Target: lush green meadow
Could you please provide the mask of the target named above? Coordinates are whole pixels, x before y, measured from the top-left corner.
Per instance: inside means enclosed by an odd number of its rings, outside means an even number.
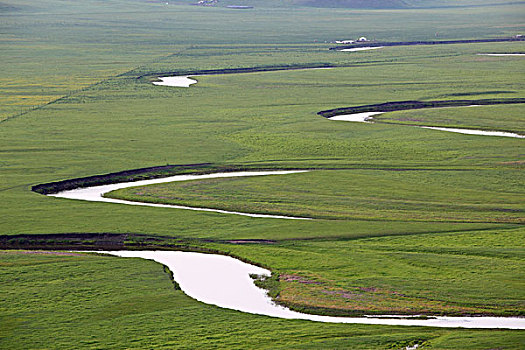
[[[236,51],[239,44],[251,47],[265,44],[275,48],[283,44],[323,43],[339,39],[355,38],[365,35],[378,40],[423,40],[438,34],[438,38],[470,38],[518,35],[523,29],[522,13],[515,10],[516,5],[461,8],[443,8],[400,10],[332,9],[295,7],[289,1],[257,1],[257,8],[250,11],[238,11],[222,7],[212,8],[185,6],[178,2],[167,5],[162,1],[127,0],[67,2],[58,0],[35,1],[25,0],[4,0],[0,5],[0,28],[2,29],[0,59],[3,69],[0,78],[0,120],[29,111],[36,107],[130,70],[140,70],[143,65],[158,64],[190,48],[222,44]],[[236,67],[242,65],[242,57],[229,56],[231,64]],[[183,65],[169,65],[169,70],[184,68]],[[206,63],[211,65],[221,62],[214,58]],[[205,65],[201,62],[193,68],[203,69]],[[298,55],[288,54],[287,61]],[[478,5],[487,3],[483,1],[473,1]],[[426,0],[427,5],[436,5]],[[463,6],[473,2],[462,2]]]
[[[489,348],[496,346],[514,348],[524,339],[519,331],[456,330],[415,327],[393,327],[319,323],[306,321],[283,320],[222,309],[197,302],[175,289],[161,265],[146,260],[93,256],[63,256],[2,252],[1,257],[2,271],[0,289],[2,297],[0,318],[1,324],[0,347],[4,349],[39,349],[43,348],[64,349],[78,348],[87,349],[157,348],[168,349],[223,348],[283,348],[333,348],[398,349],[407,345],[426,342],[434,348],[453,349],[460,345],[467,349]]]
[[[330,41],[364,36],[385,41],[507,37],[523,32],[523,4],[485,6],[487,1],[459,1],[460,8],[442,7],[380,10],[300,7],[288,2],[262,1],[251,11],[125,0],[68,2],[49,0],[38,2],[4,0],[0,5],[0,153],[0,235],[67,233],[136,233],[194,239],[196,244],[247,259],[272,269],[280,279],[270,290],[281,302],[303,311],[335,314],[394,313],[523,315],[523,139],[470,136],[409,127],[401,124],[453,126],[523,132],[523,105],[491,106],[385,113],[376,124],[335,122],[316,115],[321,110],[391,101],[525,97],[523,58],[478,56],[482,53],[525,52],[524,42],[394,47],[353,53],[330,51]],[[344,325],[282,320],[239,313],[198,303],[175,289],[160,265],[148,261],[107,257],[4,253],[0,253],[0,348],[329,348],[396,349],[424,341],[433,349],[520,349],[525,341],[523,331],[472,330]],[[37,184],[149,166],[203,163],[218,167],[234,166],[251,169],[299,168],[314,171],[293,175],[200,181],[124,190],[119,197],[256,212],[309,216],[315,220],[303,221],[253,218],[213,213],[76,201],[47,197],[29,190]],[[197,84],[188,89],[151,85],[156,76],[191,73],[212,69],[333,66],[325,70],[295,70],[199,76]],[[224,242],[245,239],[273,240],[273,244],[234,244]]]
[[[454,108],[442,110],[428,110],[412,111],[394,112],[375,117],[378,121],[414,125],[421,125],[430,126],[435,125],[453,127],[461,127],[490,130],[499,130],[504,131],[504,127],[519,133],[523,134],[525,131],[523,123],[523,106],[519,105],[514,105],[503,108],[499,108],[502,106],[485,106],[482,108],[472,107],[468,107],[460,112]]]
[[[515,223],[523,223],[523,179],[521,170],[436,171],[428,170],[401,171],[389,170],[356,170],[323,171],[277,176],[202,180],[185,182],[177,182],[118,190],[109,194],[109,197],[150,202],[225,209],[229,210],[328,219],[362,219],[400,221],[423,221]]]
[[[412,314],[494,314],[499,315],[523,313],[523,304],[524,234],[523,229],[501,231],[496,230],[381,237],[356,239],[339,239],[306,241],[298,240],[282,241],[269,244],[214,245],[219,249],[273,268],[280,276],[280,283],[271,290],[279,302],[301,311],[341,315],[369,313]]]

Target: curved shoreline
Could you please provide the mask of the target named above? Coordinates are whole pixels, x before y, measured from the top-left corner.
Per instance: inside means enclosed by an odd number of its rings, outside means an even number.
[[[260,267],[246,263],[232,257],[214,254],[173,251],[98,251],[102,253],[122,257],[133,257],[153,260],[168,267],[173,274],[174,280],[185,294],[204,303],[248,313],[287,319],[298,319],[330,323],[341,323],[387,325],[440,327],[451,328],[471,328],[492,329],[496,328],[513,329],[525,329],[525,318],[519,317],[462,317],[430,316],[423,318],[417,316],[387,315],[366,315],[362,317],[337,317],[306,314],[294,311],[274,303],[264,290],[256,287],[250,274],[269,276],[271,272]]]
[[[381,104],[366,105],[353,107],[347,107],[321,111],[316,114],[331,120],[337,121],[358,122],[372,122],[373,116],[394,111],[456,107],[468,107],[490,105],[513,104],[518,104],[525,103],[525,98],[513,98],[509,99],[493,99],[471,100],[456,100],[434,101],[409,101],[389,102]],[[417,127],[427,129],[473,135],[494,136],[498,136],[516,138],[525,138],[525,135],[521,135],[516,133],[506,131],[488,130],[460,128],[454,128],[434,126],[418,125],[395,124],[397,125]]]
[[[479,53],[476,55],[483,56],[493,56],[497,57],[508,56],[525,56],[525,53]]]
[[[343,49],[337,51],[341,52],[355,52],[371,50],[383,48],[383,46],[364,46],[362,47],[358,47]]]
[[[256,218],[269,218],[299,220],[313,220],[310,218],[279,215],[261,214],[231,211],[212,208],[206,208],[177,205],[142,202],[138,202],[104,197],[104,195],[112,191],[125,188],[180,181],[187,181],[205,179],[235,177],[281,175],[306,172],[309,170],[283,170],[279,171],[248,171],[194,175],[178,175],[146,180],[121,182],[112,184],[90,186],[61,191],[54,193],[46,194],[47,196],[61,198],[87,201],[104,202],[130,205],[169,208],[220,213],[225,214],[231,214],[251,217]]]
[[[286,70],[290,71],[293,70],[297,71],[306,70],[332,69],[335,67],[327,66],[321,66],[319,67],[296,68],[256,71],[258,70],[248,71],[218,73],[204,73],[183,75],[167,76],[157,77],[162,81],[155,81],[151,83],[154,85],[159,86],[182,87],[187,88],[199,82],[192,77],[212,75],[227,74],[234,74],[264,72],[272,72]]]
[[[494,131],[490,131],[474,129],[453,128],[443,127],[421,126],[413,125],[416,127],[433,130],[450,132],[471,135],[494,136],[504,137],[519,138],[525,138],[525,135],[522,135],[514,133],[506,132]]]
[[[158,77],[161,81],[152,82],[153,85],[160,86],[183,87],[189,87],[194,84],[196,84],[198,81],[194,79],[189,78],[192,77],[201,76],[199,75],[186,75],[184,76],[176,76]]]
[[[466,100],[447,100],[419,101],[413,100],[389,102],[378,104],[374,104],[350,107],[346,107],[324,110],[317,113],[319,115],[326,118],[329,118],[345,114],[352,114],[368,112],[382,112],[382,113],[395,111],[449,107],[457,107],[477,105],[481,106],[488,105],[515,104],[520,104],[525,103],[525,98],[507,98],[505,99],[488,99]]]

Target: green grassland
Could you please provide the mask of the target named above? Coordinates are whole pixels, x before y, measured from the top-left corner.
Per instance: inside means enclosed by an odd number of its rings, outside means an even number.
[[[498,108],[501,106],[485,106],[482,108],[472,107],[460,112],[454,108],[442,110],[428,110],[412,111],[394,112],[374,117],[377,121],[401,124],[435,126],[461,127],[478,129],[493,130],[502,130],[503,126],[508,129],[521,134],[525,133],[522,116],[525,111],[523,105],[514,105],[504,109]]]
[[[366,36],[379,40],[420,40],[436,36],[444,39],[507,36],[519,34],[524,28],[519,5],[475,7],[461,9],[447,8],[401,10],[380,10],[310,9],[284,1],[258,1],[256,9],[244,12],[223,8],[204,8],[173,3],[167,7],[164,2],[115,0],[102,2],[95,1],[69,2],[54,0],[39,1],[20,0],[1,2],[0,13],[2,32],[0,58],[3,67],[0,83],[0,120],[21,114],[109,78],[150,63],[160,62],[186,49],[206,45],[226,44],[231,50],[235,45],[286,44],[303,44]],[[243,60],[232,58],[236,66]],[[203,61],[196,68],[203,69]],[[487,3],[479,0],[476,4]],[[461,2],[467,5],[473,2]]]
[[[250,11],[124,0],[79,2],[4,0],[0,6],[0,61],[0,217],[0,235],[63,233],[135,233],[179,237],[268,266],[283,278],[272,289],[285,304],[311,313],[355,313],[387,311],[460,314],[479,313],[505,315],[523,314],[523,211],[522,191],[523,140],[453,134],[392,124],[405,122],[523,132],[523,106],[515,105],[394,112],[377,117],[383,123],[363,124],[330,121],[315,114],[321,110],[393,101],[524,97],[523,59],[477,56],[481,53],[525,51],[523,43],[506,43],[387,48],[356,53],[329,51],[329,41],[364,36],[380,40],[442,39],[503,37],[523,32],[523,5],[397,10],[353,10],[300,7],[286,2],[265,1]],[[433,349],[487,348],[520,349],[523,343],[523,331],[468,330],[342,325],[280,320],[223,310],[191,300],[175,289],[161,266],[148,261],[101,257],[58,256],[0,253],[1,275],[0,348],[328,348],[397,349],[425,339]],[[170,196],[181,203],[313,216],[311,221],[248,218],[232,215],[76,201],[47,197],[29,190],[36,184],[151,166],[206,162],[217,168],[233,165],[251,169],[305,168],[318,170],[303,174],[177,184],[146,188],[154,195]],[[301,70],[203,76],[189,89],[154,86],[149,82],[165,73],[186,74],[203,70],[261,67],[309,67],[324,65],[337,67],[329,70]],[[217,241],[269,238],[275,244],[222,244]],[[300,283],[312,280],[323,284]]]
[[[0,286],[2,298],[1,315],[0,347],[7,349],[47,348],[62,349],[81,348],[85,349],[158,348],[166,349],[215,348],[327,348],[398,349],[410,344],[426,342],[434,349],[453,349],[460,344],[466,349],[490,348],[496,346],[514,348],[524,339],[520,331],[457,330],[414,327],[396,327],[326,324],[306,321],[283,320],[247,314],[206,305],[189,298],[174,287],[161,265],[146,260],[95,256],[64,256],[25,254],[14,252],[2,252]]]
[[[301,311],[341,315],[368,313],[415,314],[443,313],[452,314],[481,314],[486,313],[500,315],[522,313],[524,305],[522,300],[524,254],[522,249],[525,237],[523,229],[502,231],[496,230],[469,232],[370,238],[305,241],[301,240],[282,241],[271,244],[214,245],[220,249],[273,268],[280,276],[278,285],[271,292],[279,302]]]
[[[318,223],[290,223],[277,220],[262,221],[211,214],[200,214],[149,208],[123,208],[110,204],[85,203],[44,197],[27,190],[30,186],[40,183],[154,165],[211,162],[221,164],[241,164],[251,167],[292,167],[478,169],[492,168],[515,169],[514,162],[521,160],[520,139],[468,136],[391,125],[332,122],[315,114],[321,109],[386,101],[399,98],[434,99],[453,91],[467,91],[488,86],[490,92],[499,81],[515,88],[512,94],[493,93],[487,97],[520,96],[519,76],[498,74],[497,70],[520,69],[519,61],[497,62],[491,73],[481,75],[474,69],[461,73],[473,63],[453,57],[449,60],[418,57],[419,71],[413,71],[414,64],[397,63],[385,64],[370,69],[367,65],[329,70],[272,72],[199,77],[199,83],[190,89],[157,87],[131,77],[118,77],[25,116],[8,121],[0,131],[6,147],[2,149],[2,194],[11,219],[0,224],[4,233],[99,232],[129,232],[208,235],[211,227],[216,235],[233,235],[242,227],[247,228],[243,235],[257,235],[262,231],[268,236],[288,235],[274,227],[288,227],[285,232],[293,231],[294,224],[312,228],[301,234],[318,236]],[[328,224],[325,235],[338,236],[342,225],[356,226],[353,222]],[[178,216],[180,220],[162,220],[166,212]],[[84,220],[86,206],[96,220]],[[441,230],[435,225],[428,230]],[[422,54],[426,48],[418,48]]]
[[[108,193],[109,197],[138,201],[215,208],[238,211],[329,219],[360,219],[381,220],[512,223],[523,223],[523,185],[522,170],[500,170],[456,171],[405,171],[379,170],[319,171],[281,176],[200,180],[199,181],[179,182],[123,189]]]

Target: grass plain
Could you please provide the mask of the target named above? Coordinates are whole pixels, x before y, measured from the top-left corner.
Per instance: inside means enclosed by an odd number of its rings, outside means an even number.
[[[523,307],[522,293],[523,285],[523,229],[505,230],[492,230],[381,237],[355,239],[287,240],[261,245],[213,245],[218,249],[272,267],[280,276],[278,285],[271,291],[279,302],[303,312],[343,315],[379,313],[398,314],[487,314],[504,315],[522,313]]]
[[[1,284],[0,288],[2,292],[0,346],[6,349],[50,348],[59,349],[81,348],[86,349],[157,348],[161,349],[228,348],[242,349],[247,348],[335,348],[398,349],[407,345],[426,342],[434,348],[453,349],[463,342],[467,349],[487,348],[495,344],[513,349],[523,338],[520,332],[504,330],[465,330],[325,324],[306,321],[282,320],[221,309],[195,301],[174,288],[162,266],[150,261],[94,256],[57,256],[50,254],[28,254],[12,251],[2,253],[2,278],[9,278],[11,282]]]
[[[277,286],[282,301],[306,311],[364,312],[396,308],[409,312],[523,314],[523,242],[521,190],[523,158],[523,140],[461,135],[380,123],[372,125],[332,122],[316,115],[319,110],[400,100],[524,97],[522,59],[480,56],[476,53],[523,52],[523,43],[484,44],[388,48],[353,54],[329,51],[328,41],[362,36],[383,40],[413,40],[433,38],[486,38],[515,35],[523,31],[523,5],[480,6],[457,9],[362,10],[277,7],[270,1],[249,12],[126,0],[70,2],[48,0],[37,3],[23,0],[2,3],[1,80],[0,167],[1,233],[5,235],[84,232],[133,233],[214,240],[273,239],[274,245],[240,245],[207,243],[211,247],[266,265],[281,275],[323,282],[309,285],[284,276]],[[524,340],[523,331],[480,331],[320,324],[301,321],[278,320],[217,309],[194,301],[175,290],[160,266],[146,261],[99,257],[55,256],[6,252],[1,254],[2,321],[0,328],[0,347],[39,348],[250,347],[395,349],[426,340],[431,348],[520,349]],[[285,212],[304,211],[323,218],[309,222],[246,218],[227,215],[71,201],[46,197],[30,191],[30,187],[40,183],[163,164],[189,164],[202,162],[258,168],[331,168],[295,176],[238,180],[244,191],[235,191],[235,182],[176,185],[174,189],[196,204],[215,196],[218,206],[248,204],[264,194],[271,201],[286,193],[289,201],[282,208],[266,207],[262,210]],[[419,118],[426,123],[522,131],[522,105],[391,113],[380,116],[388,119]],[[200,76],[198,84],[188,89],[152,86],[148,74],[185,73],[208,69],[331,64],[337,69]],[[343,202],[331,213],[339,197],[352,191],[356,202]],[[183,186],[195,186],[202,198],[188,197]],[[230,202],[219,198],[225,191],[236,196]],[[420,171],[395,172],[378,169],[416,169]],[[348,180],[355,175],[366,188]],[[365,301],[357,307],[349,295]],[[367,190],[375,194],[365,206]]]
[[[356,170],[315,171],[283,176],[219,179],[179,182],[121,189],[105,196],[142,202],[147,202],[227,209],[231,211],[266,213],[322,219],[361,219],[399,221],[437,221],[470,223],[475,222],[506,223],[523,223],[523,181],[520,170],[437,171],[427,170],[402,171],[388,170]]]
[[[395,112],[376,117],[377,121],[403,124],[433,126],[436,125],[450,127],[459,127],[490,130],[502,130],[503,126],[521,134],[525,133],[522,120],[523,106],[515,105],[504,109],[499,108],[499,106],[485,106],[479,110],[475,107],[460,112],[459,114],[457,109],[449,109],[440,111],[430,110],[423,110],[416,112],[411,111]],[[457,117],[460,113],[461,117]]]

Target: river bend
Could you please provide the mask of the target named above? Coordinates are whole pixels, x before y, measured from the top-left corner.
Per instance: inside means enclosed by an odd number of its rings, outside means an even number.
[[[231,214],[259,218],[271,218],[301,220],[311,220],[311,218],[276,215],[230,211],[211,208],[205,208],[155,203],[139,202],[104,197],[104,195],[112,191],[125,188],[172,182],[219,178],[278,175],[282,175],[306,172],[306,170],[283,170],[279,171],[249,171],[207,174],[199,175],[179,175],[168,177],[146,180],[125,182],[113,184],[94,186],[63,191],[47,195],[53,197],[79,200],[114,203],[130,205],[169,208],[199,211],[213,212],[225,214]]]
[[[264,275],[269,276],[271,271],[249,264],[228,256],[190,252],[172,251],[107,251],[99,252],[127,258],[133,257],[153,260],[168,267],[172,272],[175,280],[179,285],[184,293],[193,298],[204,303],[248,313],[287,319],[299,319],[319,322],[338,323],[414,326],[424,326],[454,328],[488,328],[525,329],[525,318],[515,317],[447,317],[441,316],[426,318],[428,319],[406,316],[395,317],[390,315],[359,317],[339,317],[315,315],[299,313],[275,304],[263,289],[257,288],[249,274]]]

